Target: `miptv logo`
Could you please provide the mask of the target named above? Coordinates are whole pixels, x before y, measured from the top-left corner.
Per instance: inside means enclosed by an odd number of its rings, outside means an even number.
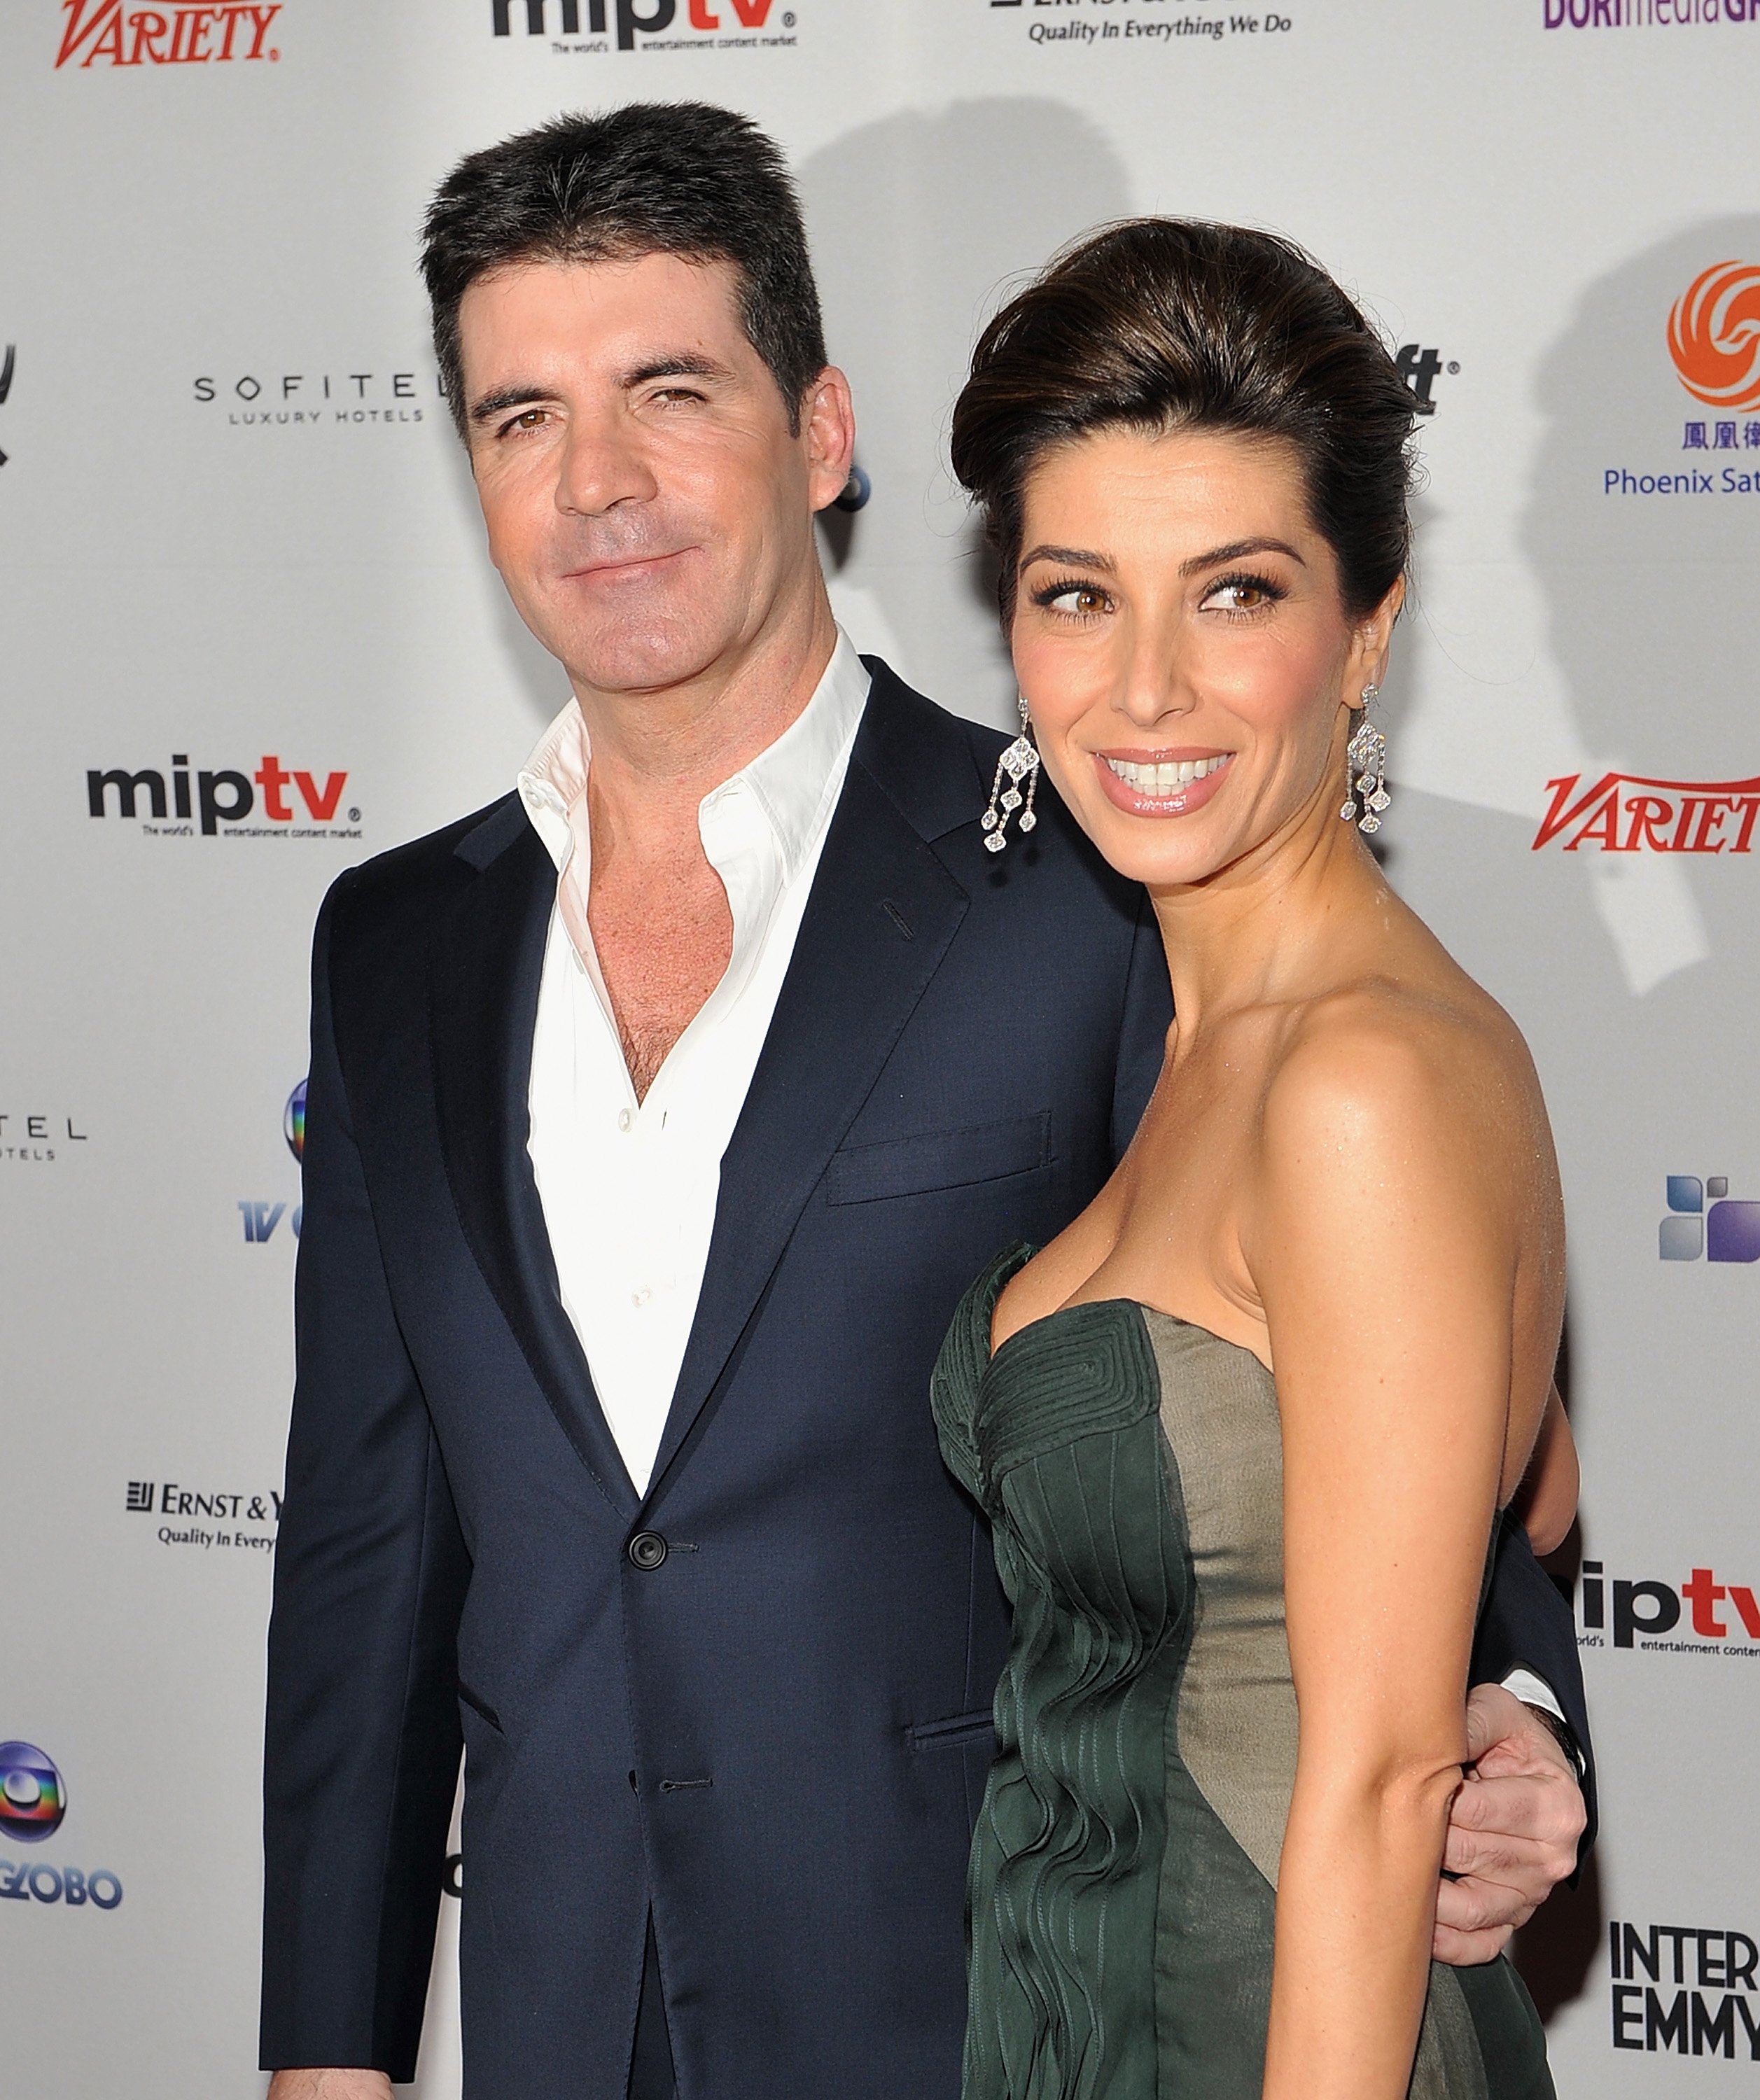
[[[217,0],[215,4],[125,9],[124,0],[61,0],[68,19],[55,64],[57,69],[77,58],[82,69],[105,57],[113,67],[280,60],[279,50],[265,45],[269,28],[281,9],[280,0],[262,5],[232,3],[232,0]]]
[[[1667,329],[1668,348],[1683,386],[1697,399],[1715,408],[1736,413],[1760,407],[1760,267],[1731,259],[1713,265],[1698,276],[1671,309]]]
[[[498,37],[511,36],[515,21],[523,20],[526,35],[540,38],[553,32],[564,38],[607,35],[613,23],[619,51],[635,50],[637,34],[652,38],[668,30],[688,29],[701,36],[733,31],[733,42],[757,42],[757,38],[737,34],[766,28],[774,0],[683,0],[684,20],[681,20],[681,0],[492,0],[492,33]],[[792,10],[780,15],[781,26],[792,30],[796,20]]]

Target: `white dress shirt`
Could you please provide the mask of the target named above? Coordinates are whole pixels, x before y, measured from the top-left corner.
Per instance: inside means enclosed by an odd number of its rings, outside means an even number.
[[[637,1492],[648,1485],[695,1315],[715,1219],[721,1164],[773,1017],[870,688],[870,676],[841,630],[831,663],[801,717],[750,765],[702,799],[698,819],[705,854],[726,885],[734,927],[728,970],[665,1059],[644,1100],[636,1098],[588,924],[591,848],[585,788],[590,753],[586,725],[572,699],[545,734],[518,781],[525,809],[559,871],[542,969],[530,1076],[528,1145],[565,1308],[580,1339],[607,1422]]]

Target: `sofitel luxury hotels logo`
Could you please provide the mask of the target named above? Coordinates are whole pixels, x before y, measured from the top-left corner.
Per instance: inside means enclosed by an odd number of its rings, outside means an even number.
[[[191,382],[193,403],[223,411],[229,426],[303,428],[422,423],[426,417],[415,371],[242,373],[231,377],[199,375]]]

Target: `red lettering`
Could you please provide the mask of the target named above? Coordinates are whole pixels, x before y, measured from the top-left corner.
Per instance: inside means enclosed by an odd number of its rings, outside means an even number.
[[[1667,838],[1656,836],[1656,827],[1658,823],[1665,824],[1673,814],[1671,803],[1661,797],[1644,795],[1629,797],[1625,804],[1631,820],[1627,831],[1625,850],[1636,850],[1640,844],[1640,831],[1643,834],[1642,843],[1654,850],[1669,850]]]
[[[1700,806],[1700,818],[1694,830],[1690,850],[1695,853],[1720,853],[1725,849],[1724,842],[1719,838],[1713,844],[1714,830],[1720,831],[1732,806],[1727,801],[1709,798]]]
[[[151,11],[143,10],[130,15],[129,23],[135,33],[132,51],[128,64],[140,64],[143,48],[154,64],[165,64],[165,57],[156,46],[157,40],[165,35],[169,26],[164,16]]]
[[[1713,1638],[1726,1638],[1728,1626],[1716,1617],[1713,1607],[1728,1595],[1725,1587],[1715,1582],[1711,1569],[1695,1568],[1689,1582],[1682,1586],[1682,1595],[1691,1604],[1692,1627],[1696,1634]]]
[[[1690,794],[1683,798],[1678,821],[1672,845],[1672,851],[1687,850],[1687,833],[1695,813],[1700,806],[1700,800]]]
[[[720,27],[719,17],[708,11],[708,0],[690,0],[689,17],[691,27],[701,30],[714,30]]]
[[[125,57],[122,48],[123,20],[118,0],[117,11],[108,17],[103,32],[97,36],[82,64],[82,68],[89,68],[98,55],[108,55],[113,65],[122,65],[129,62]]]
[[[1728,1593],[1730,1600],[1734,1605],[1749,1637],[1760,1640],[1760,1604],[1757,1604],[1754,1590],[1747,1586],[1731,1586]]]
[[[1619,807],[1618,788],[1615,786],[1608,788],[1597,806],[1591,821],[1586,823],[1573,838],[1568,841],[1564,850],[1576,851],[1586,840],[1599,839],[1604,850],[1618,850],[1617,829]]]
[[[1546,784],[1553,792],[1552,802],[1533,842],[1533,849],[1538,850],[1579,816],[1619,777],[1605,774],[1592,789],[1573,804],[1569,800],[1581,776],[1575,774],[1550,780]]]
[[[272,755],[267,755],[262,758],[261,769],[252,777],[262,788],[264,814],[273,821],[290,821],[293,812],[284,799],[282,790],[291,775],[279,765],[278,758]]]
[[[62,0],[68,18],[55,64],[58,69],[73,56],[82,43],[96,37],[101,24],[114,20],[119,33],[121,0]],[[89,67],[96,46],[83,62]],[[119,44],[116,62],[121,63]]]
[[[1745,854],[1749,851],[1752,836],[1754,830],[1757,814],[1760,814],[1760,796],[1732,797],[1732,806],[1742,813],[1742,823],[1736,840],[1731,849],[1733,852]]]
[[[281,11],[278,0],[276,4],[265,7],[249,6],[245,9],[255,25],[256,33],[251,47],[245,55],[247,59],[254,60],[262,57],[264,37],[275,15]]]
[[[224,24],[224,37],[221,49],[215,55],[222,62],[232,59],[234,35],[239,21],[246,11],[243,5],[223,6],[217,11]]]
[[[731,0],[742,26],[748,29],[764,26],[768,18],[771,0]]]
[[[177,19],[179,33],[186,23],[190,26],[180,55],[177,51],[177,40],[174,38],[174,56],[179,56],[182,63],[206,63],[213,56],[205,46],[205,40],[215,17],[214,10],[207,7],[179,10]]]
[[[321,795],[316,788],[313,774],[297,770],[293,775],[294,782],[314,820],[322,823],[329,820],[335,813],[347,775],[346,772],[332,772],[328,776]]]

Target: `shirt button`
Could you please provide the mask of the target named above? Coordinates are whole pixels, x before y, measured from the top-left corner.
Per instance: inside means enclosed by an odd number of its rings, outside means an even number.
[[[630,1110],[626,1107],[619,1112],[617,1122],[620,1131],[627,1133],[633,1127],[633,1117]]]
[[[662,1535],[650,1530],[637,1533],[630,1539],[627,1549],[627,1555],[633,1566],[643,1572],[651,1572],[659,1568],[667,1558],[668,1548],[667,1542]]]
[[[651,1289],[644,1286],[632,1293],[631,1304],[635,1309],[643,1309],[650,1304],[653,1295]]]

